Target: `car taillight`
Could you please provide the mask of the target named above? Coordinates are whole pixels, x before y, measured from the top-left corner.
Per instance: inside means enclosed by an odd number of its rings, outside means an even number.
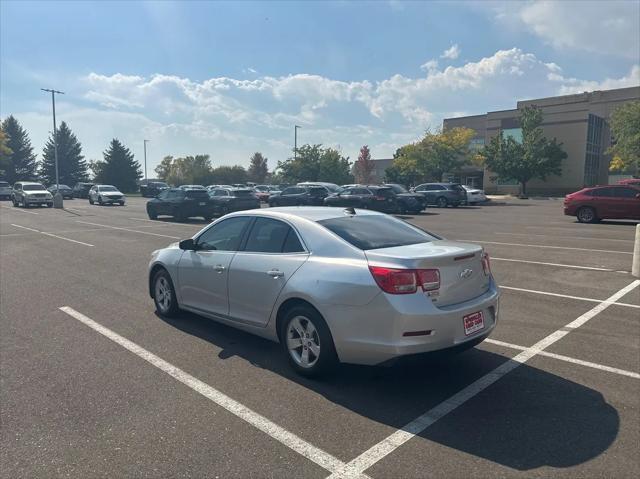
[[[482,265],[485,276],[489,276],[491,273],[490,258],[488,254],[489,253],[483,253],[482,260]]]
[[[373,277],[380,288],[384,291],[391,294],[411,294],[416,292],[419,285],[425,291],[434,291],[440,288],[440,277],[439,270],[435,269],[421,269],[417,270],[409,269],[398,269],[375,266],[370,266],[369,268]]]

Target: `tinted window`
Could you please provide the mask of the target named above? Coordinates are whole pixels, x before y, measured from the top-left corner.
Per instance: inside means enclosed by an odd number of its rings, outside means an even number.
[[[43,190],[45,189],[43,185],[37,184],[32,184],[30,185],[24,185],[22,189],[25,191],[32,191]]]
[[[168,196],[169,199],[180,199],[184,197],[184,191],[180,190],[170,190],[170,192]]]
[[[319,223],[349,243],[362,250],[366,250],[391,247],[430,242],[439,238],[416,228],[402,221],[390,216],[376,215],[364,215],[360,216],[350,216],[318,221]]]
[[[313,187],[311,188],[310,189],[310,194],[314,196],[319,196],[326,195],[328,192],[326,188],[322,187]]]
[[[357,195],[370,195],[371,193],[368,189],[362,188],[353,188],[352,190],[352,194]]]
[[[415,191],[427,191],[427,187],[423,185],[419,185],[419,186],[415,188]]]
[[[170,191],[168,190],[163,190],[158,196],[158,198],[163,200],[168,198]]]
[[[389,187],[397,194],[407,193],[407,190],[403,187],[400,185],[390,185]]]
[[[244,250],[252,252],[279,253],[283,251],[284,244],[288,234],[291,229],[287,224],[280,221],[267,218],[258,218],[254,224],[248,237]]]
[[[118,191],[115,187],[111,186],[102,186],[98,188],[100,191],[109,192],[114,192]]]
[[[379,189],[373,190],[373,192],[376,196],[387,197],[393,196],[394,194],[391,188],[377,188]]]
[[[244,198],[253,197],[254,195],[254,193],[252,191],[248,190],[238,190],[234,192],[232,192],[232,196]]]
[[[464,192],[465,191],[464,189],[461,185],[457,184],[453,184],[449,186],[449,189],[456,191],[460,191]]]
[[[302,246],[296,233],[290,228],[283,247],[282,252],[285,253],[291,253],[302,252],[305,250]]]
[[[197,246],[199,250],[237,251],[242,237],[243,231],[250,221],[251,217],[237,217],[235,218],[230,218],[216,224],[204,232],[197,240]]]
[[[636,195],[640,194],[640,190],[635,190],[631,188],[615,188],[615,192],[617,197],[628,198],[634,198],[637,196]]]
[[[305,192],[306,191],[302,188],[290,187],[292,188],[286,188],[282,193],[282,195],[296,194],[300,194]]]
[[[602,197],[613,197],[615,196],[614,189],[612,188],[598,188],[600,189],[593,190],[593,196]]]
[[[187,190],[186,193],[186,198],[202,200],[203,199],[208,199],[209,195],[207,191],[205,190]]]
[[[226,190],[215,190],[214,195],[215,196],[226,196],[228,195]]]

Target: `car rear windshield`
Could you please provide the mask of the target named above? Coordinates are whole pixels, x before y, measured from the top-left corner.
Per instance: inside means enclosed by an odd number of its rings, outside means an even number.
[[[8,187],[10,186],[8,182],[0,181],[0,187]]]
[[[250,190],[236,190],[231,192],[232,196],[243,198],[253,197],[254,193]]]
[[[30,191],[45,190],[44,186],[39,184],[34,184],[30,185],[24,185],[23,188],[24,191]]]
[[[397,194],[407,193],[408,192],[405,188],[400,185],[389,185],[390,188]]]
[[[208,191],[204,190],[187,190],[186,194],[186,198],[199,199],[208,199],[209,195]]]
[[[360,216],[348,216],[318,221],[317,222],[354,246],[363,250],[386,248],[430,242],[441,238],[421,230],[393,217],[381,215],[364,215]]]
[[[448,186],[450,190],[459,191],[465,192],[464,188],[461,185],[457,184],[452,184]]]

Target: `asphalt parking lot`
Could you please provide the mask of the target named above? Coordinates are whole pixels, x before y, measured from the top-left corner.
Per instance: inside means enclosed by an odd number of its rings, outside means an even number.
[[[66,210],[13,208],[9,202],[0,203],[0,311],[1,421],[0,474],[4,477],[332,477],[411,478],[426,477],[637,477],[640,471],[640,282],[630,275],[635,227],[627,222],[585,225],[563,215],[561,200],[514,200],[488,206],[429,210],[405,219],[447,238],[482,243],[491,256],[493,272],[503,289],[499,323],[491,338],[474,349],[454,357],[425,359],[386,367],[343,366],[333,378],[315,382],[292,374],[277,345],[187,313],[172,321],[159,319],[147,291],[147,268],[150,252],[198,231],[205,222],[174,223],[147,219],[142,198],[130,198],[127,207],[90,206],[86,200],[65,201]]]

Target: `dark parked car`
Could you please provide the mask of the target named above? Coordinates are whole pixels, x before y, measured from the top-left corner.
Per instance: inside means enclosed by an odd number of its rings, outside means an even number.
[[[353,186],[342,190],[341,192],[333,194],[324,199],[325,206],[344,207],[349,207],[374,210],[389,213],[395,213],[399,211],[399,205],[397,201],[397,197],[391,188],[378,186]]]
[[[210,222],[214,215],[213,207],[210,200],[208,191],[199,189],[171,188],[163,191],[155,198],[148,201],[146,207],[148,215],[150,219],[157,219],[158,216],[165,215],[170,216],[179,221],[183,221],[191,217],[201,217]]]
[[[462,204],[465,204],[467,196],[465,191],[460,184],[453,183],[427,183],[416,186],[413,191],[424,196],[428,205],[434,205],[441,208],[449,206],[457,207]]]
[[[156,196],[169,187],[166,182],[162,182],[152,181],[145,184],[140,184],[140,192],[143,197],[154,197]]]
[[[256,196],[253,190],[245,188],[220,188],[209,191],[210,200],[213,207],[213,211],[217,214],[224,215],[230,212],[260,208],[260,201]]]
[[[12,188],[10,184],[8,182],[4,181],[0,181],[0,200],[2,200],[11,199],[12,195]]]
[[[66,185],[60,184],[59,186],[59,190],[64,200],[65,199],[72,199],[74,198],[73,189]],[[52,185],[48,188],[47,188],[50,193],[55,196],[56,192],[57,194],[57,189],[56,185]]]
[[[74,198],[83,198],[87,199],[89,191],[94,185],[94,183],[79,182],[74,185],[72,190]]]
[[[269,199],[269,205],[273,207],[276,206],[302,206],[304,205],[319,206],[323,205],[324,200],[329,194],[328,189],[323,186],[293,186],[286,188],[278,195],[271,195]]]
[[[611,185],[586,188],[566,196],[564,202],[564,215],[576,216],[579,222],[586,223],[593,223],[603,219],[623,219],[640,220],[640,187],[632,185]]]
[[[388,183],[383,185],[391,188],[396,195],[399,207],[399,213],[408,213],[417,214],[427,207],[427,201],[424,195],[410,192],[403,186],[399,184]]]

